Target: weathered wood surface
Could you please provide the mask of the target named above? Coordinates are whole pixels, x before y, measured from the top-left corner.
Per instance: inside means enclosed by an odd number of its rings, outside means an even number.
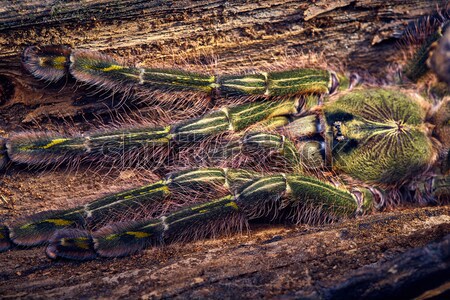
[[[351,220],[338,225],[315,228],[306,226],[289,227],[279,226],[266,226],[255,230],[252,234],[159,249],[151,249],[129,258],[110,260],[98,260],[85,263],[52,262],[43,256],[43,249],[21,250],[1,254],[2,266],[0,273],[0,294],[7,298],[57,298],[61,299],[82,298],[184,298],[245,299],[286,297],[295,298],[359,299],[363,295],[373,295],[376,291],[381,298],[389,298],[393,281],[374,280],[372,284],[369,279],[381,279],[376,270],[369,274],[359,268],[381,262],[383,267],[391,261],[398,264],[400,254],[412,248],[423,247],[431,241],[443,238],[450,230],[449,207],[419,209],[380,214],[357,220]],[[409,266],[399,265],[397,275],[392,267],[390,279],[395,279],[402,283],[399,287],[408,290],[410,296],[418,296],[429,290],[437,290],[442,294],[449,289],[448,269],[449,265],[448,239],[446,244],[442,244],[442,253],[423,252],[433,257],[414,257]],[[414,266],[428,266],[430,274],[443,276],[421,277],[418,272],[408,283],[405,273],[418,271]],[[342,292],[349,285],[348,278],[353,276],[353,281],[361,280],[357,288],[343,297]]]
[[[72,47],[98,50],[124,58],[127,62],[150,66],[155,63],[173,64],[181,59],[187,63],[204,62],[216,57],[218,70],[246,66],[263,66],[282,61],[296,52],[319,52],[332,62],[341,61],[350,68],[382,76],[397,52],[395,44],[409,22],[434,11],[438,3],[442,8],[445,1],[406,0],[390,1],[367,0],[311,1],[276,0],[258,1],[110,1],[105,0],[59,1],[2,1],[0,11],[0,135],[15,130],[34,128],[51,128],[54,123],[75,125],[85,129],[85,120],[92,121],[94,113],[108,115],[109,107],[94,101],[85,101],[87,91],[71,82],[63,86],[53,87],[32,78],[20,67],[20,52],[28,45],[66,44]],[[11,251],[0,255],[0,298],[39,298],[108,297],[117,298],[131,296],[147,298],[176,297],[252,298],[257,297],[319,297],[352,274],[352,270],[390,259],[412,248],[422,247],[450,233],[449,206],[392,212],[317,228],[302,226],[297,227],[267,226],[256,228],[254,234],[161,249],[150,249],[135,257],[113,260],[100,260],[82,264],[49,261],[44,257],[42,249]],[[72,199],[87,199],[137,182],[141,175],[126,171],[105,178],[100,174],[91,175],[29,172],[13,168],[0,178],[0,222],[37,211],[73,204]],[[436,285],[445,285],[445,279]]]
[[[361,0],[317,1],[270,0],[266,1],[144,1],[138,0],[118,1],[96,0],[82,1],[47,1],[28,1],[6,2],[0,9],[0,30],[3,34],[0,44],[2,58],[15,56],[28,44],[66,44],[80,48],[123,51],[122,54],[145,57],[149,59],[162,58],[186,51],[196,53],[211,49],[221,58],[233,63],[250,58],[256,62],[274,57],[288,49],[322,51],[339,58],[350,58],[359,66],[359,59],[370,58],[370,52],[385,52],[369,47],[400,36],[408,22],[428,13],[439,5],[443,7],[445,1],[398,0],[394,1]],[[372,63],[376,69],[390,54],[380,53],[379,61]]]

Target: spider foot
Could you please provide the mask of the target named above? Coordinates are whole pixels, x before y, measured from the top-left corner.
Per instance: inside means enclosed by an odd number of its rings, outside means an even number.
[[[94,249],[94,245],[93,240],[90,234],[86,231],[75,229],[65,229],[54,232],[55,233],[50,240],[48,245],[45,251],[47,256],[52,259],[60,258],[76,260],[88,260],[95,259],[97,255]]]

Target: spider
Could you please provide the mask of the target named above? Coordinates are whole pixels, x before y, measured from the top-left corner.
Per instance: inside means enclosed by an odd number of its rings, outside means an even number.
[[[139,87],[150,93],[160,90],[164,93],[195,92],[216,99],[235,99],[226,105],[197,117],[156,125],[145,124],[71,135],[40,131],[12,133],[1,144],[0,167],[8,162],[39,166],[100,162],[113,165],[122,159],[141,164],[145,153],[145,164],[156,170],[176,170],[149,184],[106,196],[84,205],[62,210],[44,212],[0,227],[0,250],[7,250],[14,245],[27,246],[47,245],[46,253],[48,257],[84,260],[100,257],[117,257],[129,255],[151,246],[203,238],[230,232],[239,232],[255,220],[288,220],[292,222],[325,223],[365,214],[392,204],[407,201],[431,203],[449,199],[450,191],[449,167],[450,163],[450,101],[446,98],[435,105],[408,89],[358,85],[358,75],[347,76],[327,70],[305,68],[244,74],[206,75],[180,70],[128,67],[105,55],[90,50],[73,50],[65,46],[27,47],[23,54],[23,65],[33,76],[52,82],[71,76],[83,83],[105,89],[132,90]],[[130,221],[125,218],[140,213],[142,217]]]

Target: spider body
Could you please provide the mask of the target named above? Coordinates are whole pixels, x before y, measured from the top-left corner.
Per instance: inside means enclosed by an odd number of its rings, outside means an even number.
[[[176,168],[177,161],[164,160],[164,154],[178,152],[180,146],[203,148],[202,159],[210,167],[177,171],[154,183],[101,198],[86,205],[59,211],[44,212],[1,228],[0,245],[4,251],[13,245],[33,246],[48,243],[46,254],[52,258],[91,259],[98,256],[109,257],[129,255],[149,246],[210,236],[219,233],[243,230],[249,221],[262,218],[279,219],[310,223],[327,222],[371,212],[382,207],[389,200],[435,201],[448,199],[450,192],[448,171],[449,159],[449,100],[443,101],[437,108],[410,92],[392,88],[364,87],[354,88],[355,82],[331,71],[302,69],[279,72],[237,75],[211,76],[175,70],[125,67],[107,56],[90,51],[72,51],[65,47],[30,47],[24,51],[24,66],[38,78],[55,81],[68,74],[85,83],[105,88],[142,86],[150,90],[160,89],[166,92],[185,90],[230,97],[259,96],[256,101],[221,107],[200,117],[174,123],[72,135],[43,132],[12,133],[1,145],[0,153],[3,163],[8,159],[13,162],[34,165],[69,164],[75,161],[116,160],[132,156],[135,162],[142,153],[149,154],[152,169],[166,163]],[[262,173],[248,167],[248,160],[276,157],[275,168]],[[141,220],[109,224],[122,219],[117,217],[141,210],[146,212]],[[183,204],[184,208],[162,209],[161,205],[172,201]],[[332,171],[339,179],[339,184],[321,174]]]

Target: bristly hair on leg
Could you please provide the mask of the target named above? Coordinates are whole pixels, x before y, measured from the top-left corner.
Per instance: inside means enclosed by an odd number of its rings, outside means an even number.
[[[121,257],[136,253],[151,246],[160,245],[163,240],[164,225],[159,221],[155,220],[153,221],[143,221],[120,223],[116,223],[102,228],[93,233],[95,249],[99,256],[104,257]]]
[[[23,132],[14,134],[7,140],[6,144],[7,154],[10,160],[16,163],[20,163],[37,166],[45,166],[59,164],[63,164],[69,162],[73,162],[78,158],[82,157],[86,153],[86,148],[83,139],[75,136],[70,138],[61,134],[53,132],[31,132]]]
[[[211,66],[200,65],[196,67],[190,66],[183,70],[177,65],[170,68],[154,65],[150,68],[140,68],[122,63],[110,56],[96,51],[88,50],[70,50],[69,72],[76,80],[102,90],[120,91],[122,95],[137,94],[146,95],[142,97],[151,105],[155,104],[173,111],[184,103],[189,105],[183,105],[183,110],[195,109],[199,104],[208,105],[213,98],[219,97],[221,105],[227,105],[264,99],[270,98],[274,100],[286,95],[323,94],[333,93],[339,86],[339,80],[342,89],[352,85],[343,74],[325,69],[313,69],[323,65],[323,60],[315,59],[307,59],[305,55],[296,55],[298,59],[288,59],[289,63],[279,63],[269,68],[256,68],[248,69],[242,74],[242,67],[229,68],[220,75],[211,75]],[[33,74],[39,75],[39,68],[53,68],[56,73],[61,67],[56,62],[63,59],[56,60],[52,58],[45,64],[35,64],[34,68],[29,68]],[[24,57],[43,57],[52,55],[52,48],[47,54],[44,49],[34,56],[30,54],[34,48],[27,48],[24,53]],[[308,61],[300,63],[301,59]],[[297,84],[300,77],[301,84]]]
[[[23,51],[22,58],[22,64],[26,70],[36,77],[51,82],[55,82],[68,75],[69,61],[69,57],[71,53],[71,48],[61,45],[51,45],[49,46],[41,46],[43,47],[33,46],[28,47]]]
[[[70,65],[69,70],[71,75],[79,82],[98,87],[104,90],[110,90],[114,91],[119,89],[124,90],[128,90],[132,86],[139,82],[139,70],[135,68],[127,67],[110,56],[96,51],[86,50],[72,50],[70,57]],[[125,74],[115,72],[119,70],[124,70]]]
[[[63,258],[63,259],[80,260],[90,260],[95,259],[97,255],[94,249],[94,244],[93,240],[91,236],[87,231],[76,229],[63,229],[55,232],[49,241],[49,245],[47,246],[45,251],[47,256],[52,259]]]
[[[449,19],[449,15],[447,8],[431,16],[423,17],[409,25],[398,44],[398,47],[402,56],[400,60],[404,61],[403,74],[410,80],[415,83],[422,80],[427,80],[425,77],[429,70],[426,62],[429,56],[433,43],[439,40],[442,35],[441,29]]]
[[[100,229],[92,234],[95,252],[102,257],[120,257],[136,253],[148,247],[177,242],[183,242],[240,231],[247,226],[246,218],[241,212],[235,201],[233,196],[230,195],[211,201],[193,205],[179,209],[155,219],[122,223],[115,223]],[[93,258],[91,240],[86,232],[63,231],[57,232],[46,250],[50,258],[62,257],[78,259]]]
[[[31,246],[40,245],[47,242],[56,230],[73,227],[78,228],[85,228],[85,219],[83,213],[79,212],[75,209],[68,209],[70,210],[46,211],[30,216],[26,217],[21,220],[16,220],[8,226],[10,238],[14,244],[24,246]]]

